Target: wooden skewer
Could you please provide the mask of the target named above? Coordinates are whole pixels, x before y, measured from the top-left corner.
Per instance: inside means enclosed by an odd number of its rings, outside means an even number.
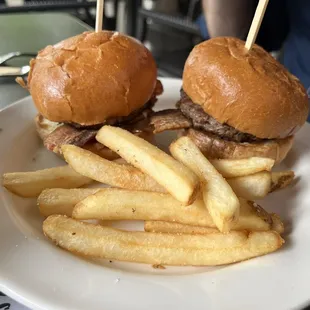
[[[98,32],[102,31],[103,18],[104,6],[104,0],[97,0],[96,11],[96,20],[95,31]]]
[[[261,23],[265,13],[269,0],[260,0],[256,9],[255,13],[246,41],[245,48],[249,51],[252,47],[256,40],[257,35],[260,28]]]

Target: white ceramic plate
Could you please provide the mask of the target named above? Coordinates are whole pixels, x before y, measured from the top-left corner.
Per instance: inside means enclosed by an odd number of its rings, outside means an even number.
[[[286,245],[276,253],[237,264],[215,268],[195,267],[168,267],[164,270],[156,270],[148,265],[103,261],[88,261],[74,256],[54,246],[43,235],[41,230],[42,220],[37,209],[35,199],[23,199],[15,196],[0,187],[0,290],[22,303],[33,309],[66,310],[70,309],[79,310],[115,310],[124,309],[128,310],[187,309],[237,309],[297,309],[305,305],[310,298],[310,195],[308,183],[310,179],[310,126],[306,124],[296,137],[295,146],[284,163],[284,167],[295,170],[298,180],[292,187],[272,195],[263,201],[263,205],[267,210],[279,213],[286,223]],[[43,148],[36,134],[33,119],[36,113],[32,100],[28,97],[0,112],[0,172],[35,170],[63,164],[61,160]],[[157,105],[158,110],[172,107],[178,98],[181,81],[162,78],[165,91]],[[160,146],[164,146],[175,136],[171,133],[159,135],[157,139]]]

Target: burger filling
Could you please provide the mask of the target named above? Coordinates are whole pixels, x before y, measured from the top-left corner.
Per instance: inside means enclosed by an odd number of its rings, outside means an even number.
[[[181,88],[181,97],[176,106],[180,109],[175,109],[160,111],[156,113],[152,116],[151,122],[154,128],[155,133],[161,132],[167,130],[171,130],[192,128],[216,135],[225,140],[237,142],[252,142],[262,140],[250,134],[241,132],[225,123],[223,124],[219,122],[204,111],[200,105],[194,103],[186,93]]]

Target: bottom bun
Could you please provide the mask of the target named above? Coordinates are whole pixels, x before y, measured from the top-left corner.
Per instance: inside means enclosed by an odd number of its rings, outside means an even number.
[[[267,140],[259,142],[247,143],[239,143],[222,139],[220,137],[204,132],[193,129],[181,131],[180,135],[186,135],[192,139],[206,157],[212,159],[240,159],[252,157],[264,157],[274,159],[276,164],[280,163],[287,155],[293,144],[293,136],[290,136],[284,139]]]
[[[119,155],[100,143],[95,140],[93,140],[86,143],[82,148],[90,151],[106,159],[110,160],[114,160],[120,158]],[[40,115],[36,115],[35,121],[36,129],[41,139],[44,141],[46,137],[62,124],[50,121],[46,119]],[[144,139],[153,144],[154,142],[154,134],[150,131],[139,131],[134,133],[136,135]],[[57,147],[59,148],[54,148],[54,153],[63,158],[62,154],[60,152],[61,148]]]

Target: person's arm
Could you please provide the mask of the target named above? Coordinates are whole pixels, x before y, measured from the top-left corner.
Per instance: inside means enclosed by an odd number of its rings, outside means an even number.
[[[210,37],[225,36],[230,36],[237,37],[241,39],[245,39],[251,23],[254,11],[254,1],[250,0],[203,0],[203,9]]]

